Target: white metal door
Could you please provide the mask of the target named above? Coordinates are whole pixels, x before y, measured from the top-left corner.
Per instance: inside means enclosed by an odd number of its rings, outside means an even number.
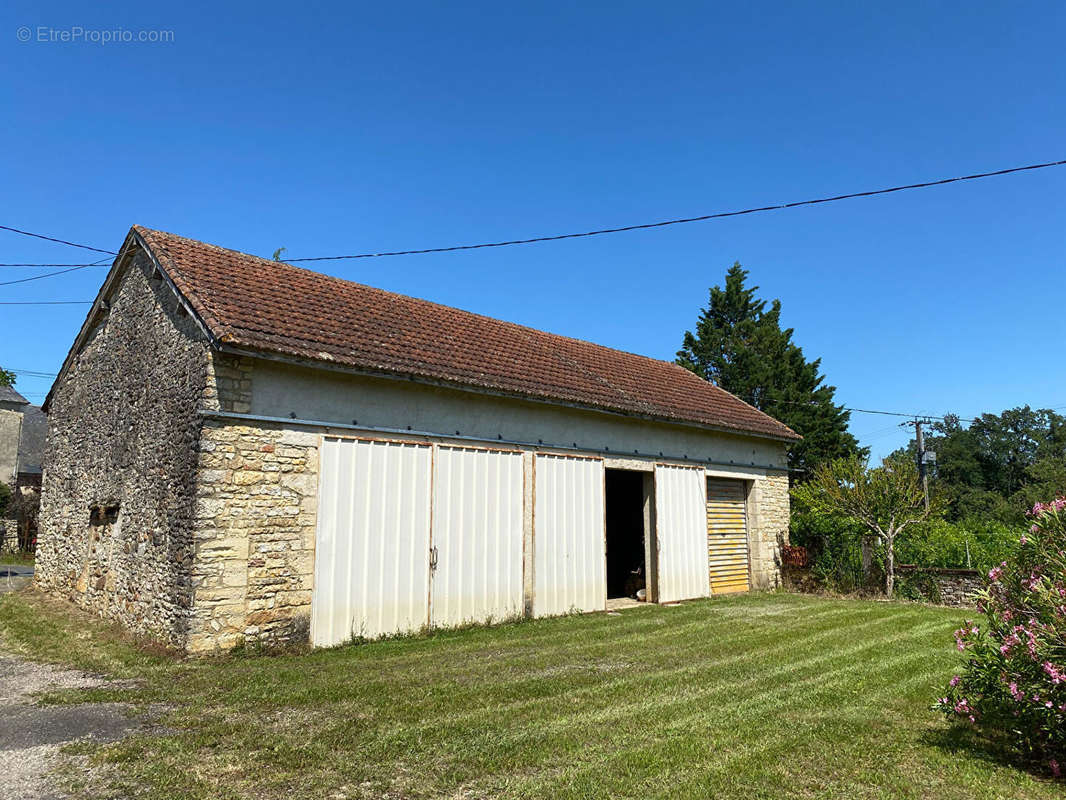
[[[707,564],[706,501],[706,482],[704,469],[658,464],[655,469],[655,499],[659,578],[658,587],[660,603],[709,596],[710,586]]]
[[[606,596],[604,467],[601,459],[537,454],[535,463],[534,554],[534,615],[544,616],[606,609]]]
[[[312,602],[312,642],[317,646],[337,645],[355,636],[375,637],[385,634],[417,630],[428,623],[431,447],[423,444],[343,439],[326,437],[321,448],[319,504],[315,560],[315,580]]]
[[[522,567],[523,551],[523,469],[521,453],[443,446],[437,448],[434,483],[431,614],[433,625],[446,626],[510,618],[521,614],[523,599]]]

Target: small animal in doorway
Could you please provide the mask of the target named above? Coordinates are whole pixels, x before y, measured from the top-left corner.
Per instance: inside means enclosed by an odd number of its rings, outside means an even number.
[[[625,584],[625,595],[632,598],[641,599],[638,595],[645,587],[646,583],[644,573],[644,566],[642,562],[635,569],[630,571]]]

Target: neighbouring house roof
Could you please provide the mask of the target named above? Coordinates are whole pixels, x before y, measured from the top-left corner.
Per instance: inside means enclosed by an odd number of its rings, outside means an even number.
[[[4,385],[0,385],[0,403],[27,405],[30,402],[11,386]]]
[[[48,426],[48,418],[40,406],[28,405],[23,410],[23,416],[18,455],[18,472],[23,473],[42,473],[43,455]]]
[[[183,296],[221,348],[280,355],[301,361],[326,363],[368,373],[402,376],[507,395],[790,440],[800,438],[790,428],[678,365],[515,324],[402,295],[136,225],[130,235],[141,242]]]

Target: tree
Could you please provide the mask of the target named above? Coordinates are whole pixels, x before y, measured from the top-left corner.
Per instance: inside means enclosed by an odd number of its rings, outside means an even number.
[[[6,370],[0,367],[0,386],[14,387],[16,380],[16,375],[13,371]]]
[[[890,597],[894,595],[895,539],[905,528],[926,518],[931,512],[925,508],[924,494],[915,463],[907,458],[887,458],[880,467],[870,468],[867,459],[861,456],[852,456],[819,465],[809,480],[791,491],[796,502],[815,513],[841,516],[860,523],[885,546],[885,592]]]
[[[781,303],[775,299],[770,306],[756,296],[757,286],[745,286],[748,273],[736,262],[727,272],[724,287],[711,287],[708,306],[702,310],[694,332],[685,331],[682,348],[677,354],[677,363],[786,424],[805,438],[790,448],[789,463],[794,475],[807,475],[819,464],[832,459],[865,454],[848,430],[849,412],[834,402],[835,387],[824,384],[825,376],[819,373],[820,359],[808,362],[801,348],[792,341],[793,329],[782,329],[780,323]]]
[[[926,448],[937,453],[937,462],[931,485],[932,491],[943,497],[952,519],[958,520],[973,516],[992,517],[1009,524],[1024,524],[1025,512],[1036,501],[1061,493],[1066,485],[1066,418],[1048,409],[1032,409],[1027,405],[996,414],[982,413],[965,428],[957,416],[949,415],[941,422],[934,423],[926,440]],[[914,442],[894,454],[916,458]]]

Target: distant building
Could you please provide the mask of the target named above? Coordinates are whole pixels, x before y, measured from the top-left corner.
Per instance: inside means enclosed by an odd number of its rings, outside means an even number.
[[[19,451],[25,410],[30,402],[12,387],[0,385],[0,481],[14,489],[19,468]]]
[[[41,408],[32,404],[12,387],[0,386],[0,480],[13,488],[17,485],[39,485],[42,472],[43,456],[48,424],[47,417]]]
[[[17,484],[39,485],[43,468],[44,450],[48,427],[48,418],[40,406],[27,405],[23,412],[22,428],[18,448]]]
[[[32,405],[12,387],[0,386],[0,481],[12,489],[13,495],[32,497],[39,493],[42,476],[42,460],[47,430],[47,418],[40,407]],[[0,547],[31,548],[36,536],[36,516],[30,512],[17,515],[12,506],[8,510],[8,519],[0,519]]]

